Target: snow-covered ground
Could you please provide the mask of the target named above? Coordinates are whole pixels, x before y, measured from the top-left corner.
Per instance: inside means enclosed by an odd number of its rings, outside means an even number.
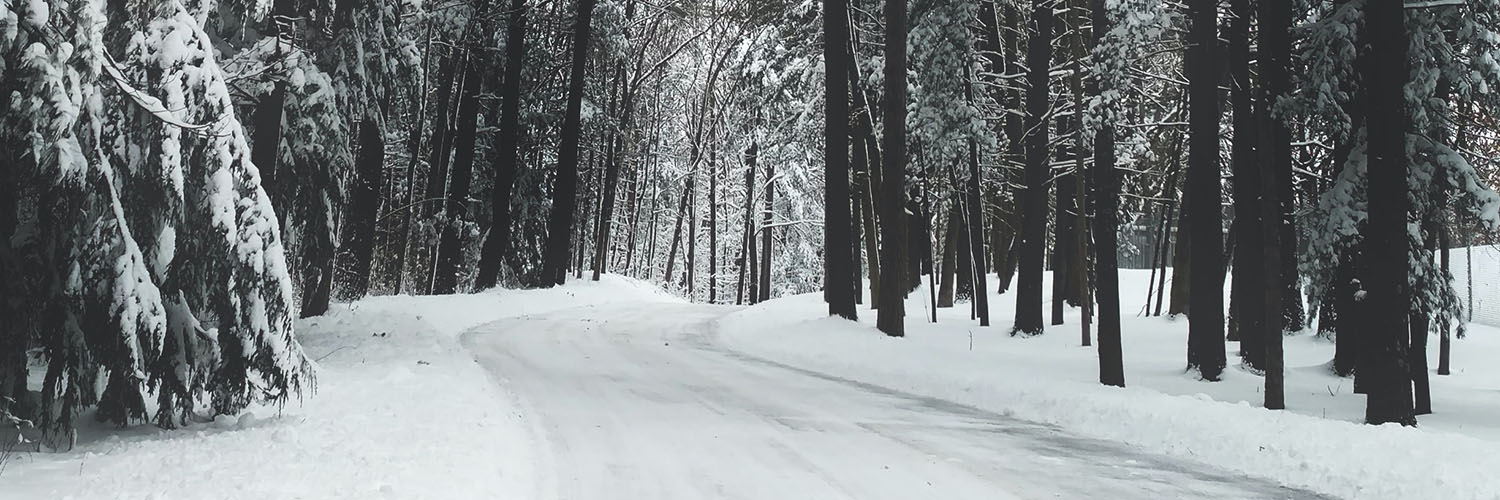
[[[82,428],[79,446],[73,452],[23,454],[0,474],[0,499],[213,499],[532,498],[536,470],[526,422],[513,394],[491,378],[460,344],[459,335],[472,327],[501,318],[518,317],[582,305],[628,300],[640,303],[676,300],[653,288],[611,276],[602,283],[579,282],[547,291],[502,291],[449,297],[383,297],[335,307],[328,315],[299,323],[298,332],[305,349],[319,364],[317,394],[282,408],[254,408],[239,416],[168,432],[146,424],[126,429]]]
[[[1123,273],[1126,389],[1098,386],[1095,351],[1079,345],[1078,312],[1070,309],[1067,323],[1029,340],[1008,337],[1015,296],[993,299],[991,328],[968,321],[968,307],[940,310],[940,324],[925,323],[927,296],[915,293],[908,305],[908,338],[888,339],[871,327],[876,314],[862,307],[862,325],[828,318],[819,293],[783,298],[746,309],[688,305],[648,285],[611,275],[602,283],[575,282],[561,288],[441,297],[388,297],[360,301],[298,325],[301,341],[319,365],[319,393],[287,408],[255,408],[239,416],[168,432],[144,425],[122,430],[88,426],[73,452],[23,455],[0,473],[0,498],[506,498],[1006,498],[1113,496],[1147,498],[1307,497],[1312,492],[1343,498],[1500,498],[1500,390],[1500,328],[1477,324],[1453,348],[1454,375],[1432,378],[1435,411],[1416,428],[1362,426],[1363,397],[1326,369],[1333,345],[1308,335],[1287,338],[1287,412],[1259,410],[1261,378],[1233,367],[1219,383],[1205,383],[1183,373],[1187,322],[1136,316],[1145,292],[1146,272]]]
[[[1422,417],[1419,429],[1362,425],[1364,397],[1351,392],[1351,382],[1328,373],[1333,344],[1308,335],[1286,338],[1288,412],[1260,409],[1262,378],[1235,366],[1217,383],[1204,382],[1184,373],[1187,321],[1135,316],[1144,301],[1148,271],[1123,271],[1123,345],[1128,389],[1107,388],[1097,384],[1097,358],[1093,348],[1081,347],[1078,309],[1070,309],[1066,323],[1032,339],[1008,336],[1015,306],[1013,293],[992,300],[993,327],[981,328],[970,320],[967,304],[939,311],[939,324],[927,323],[927,294],[914,294],[908,303],[907,338],[887,338],[872,328],[876,313],[862,307],[860,324],[828,318],[819,293],[775,300],[727,317],[720,325],[725,344],[735,349],[801,367],[974,406],[1020,418],[1056,425],[1072,433],[1125,443],[1137,449],[1197,460],[1297,487],[1345,498],[1500,498],[1500,459],[1493,452],[1500,444],[1500,373],[1500,328],[1472,325],[1469,338],[1454,341],[1452,376],[1431,375],[1435,414]],[[1236,342],[1228,345],[1231,363],[1237,363]],[[1434,339],[1431,366],[1437,365]]]
[[[1241,499],[1312,499],[1318,496],[1192,460],[1160,456],[972,407],[789,366],[727,349],[716,341],[712,324],[735,308],[694,304],[652,305],[623,303],[572,309],[485,324],[464,336],[464,343],[519,396],[534,427],[537,499],[817,499],[822,500],[1099,498],[1152,500],[1170,498]]]

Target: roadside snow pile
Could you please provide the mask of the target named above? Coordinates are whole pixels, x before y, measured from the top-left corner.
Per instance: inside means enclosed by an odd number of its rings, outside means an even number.
[[[173,431],[143,425],[121,430],[97,427],[82,429],[78,449],[69,453],[23,455],[0,474],[0,499],[131,498],[204,498],[233,499],[300,498],[529,498],[535,490],[531,437],[514,396],[494,382],[459,343],[460,334],[472,327],[499,319],[621,300],[672,301],[671,296],[639,282],[611,276],[600,283],[579,282],[555,289],[527,291],[498,290],[470,295],[435,297],[382,297],[334,307],[327,315],[298,322],[297,331],[305,350],[319,365],[317,394],[283,408],[254,408],[238,416]]]
[[[1307,335],[1286,338],[1288,411],[1278,412],[1260,409],[1262,378],[1233,366],[1219,383],[1204,382],[1184,373],[1187,322],[1133,316],[1141,308],[1147,274],[1125,270],[1123,328],[1127,389],[1099,386],[1095,349],[1081,346],[1077,309],[1070,309],[1066,325],[1050,327],[1044,335],[1027,339],[1009,337],[1014,308],[1014,294],[992,299],[993,327],[982,328],[970,319],[967,304],[939,311],[940,324],[931,324],[925,287],[907,303],[907,338],[888,338],[872,328],[877,313],[862,306],[860,324],[828,318],[820,294],[801,295],[768,302],[725,317],[719,325],[722,341],[733,349],[808,369],[971,405],[1016,417],[1056,425],[1072,433],[1125,443],[1147,451],[1187,458],[1304,489],[1350,499],[1445,498],[1493,498],[1500,490],[1500,459],[1492,452],[1500,441],[1500,401],[1493,395],[1500,371],[1490,360],[1500,357],[1500,330],[1475,324],[1467,340],[1454,340],[1454,376],[1431,376],[1435,414],[1422,417],[1419,429],[1362,425],[1364,397],[1351,393],[1351,381],[1332,376],[1325,365],[1332,357],[1332,343]],[[1229,360],[1237,364],[1237,343],[1229,343]],[[1436,342],[1434,338],[1431,365],[1436,366]]]

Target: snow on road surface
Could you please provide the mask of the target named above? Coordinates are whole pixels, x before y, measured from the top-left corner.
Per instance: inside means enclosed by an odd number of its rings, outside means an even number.
[[[498,321],[472,330],[462,339],[479,361],[523,402],[539,457],[535,499],[683,499],[1078,498],[1317,498],[1312,494],[1181,460],[1141,453],[1117,444],[1071,436],[1057,429],[970,407],[796,368],[723,349],[710,335],[715,321],[735,309],[700,305],[644,305],[623,303],[579,308]]]

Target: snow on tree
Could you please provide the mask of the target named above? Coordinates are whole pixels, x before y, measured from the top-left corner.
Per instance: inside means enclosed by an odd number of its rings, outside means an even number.
[[[100,417],[121,425],[147,417],[146,395],[158,394],[156,422],[169,427],[211,398],[214,411],[233,414],[253,402],[281,403],[313,387],[312,365],[294,338],[292,293],[278,226],[253,164],[202,16],[212,5],[151,4],[107,20],[104,1],[32,2],[5,5],[0,44],[5,61],[0,77],[18,91],[8,95],[0,139],[23,160],[17,254],[38,266],[24,268],[25,296],[11,298],[35,303],[39,313],[22,318],[34,334],[27,344],[39,347],[47,366],[38,421],[61,444],[82,410],[97,405]],[[114,59],[107,48],[124,47],[122,60]]]

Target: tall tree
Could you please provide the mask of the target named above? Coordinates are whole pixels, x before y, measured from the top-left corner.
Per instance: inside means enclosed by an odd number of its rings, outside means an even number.
[[[1213,0],[1189,0],[1190,31],[1185,62],[1190,85],[1188,188],[1187,212],[1191,218],[1189,250],[1194,267],[1191,288],[1197,291],[1190,299],[1188,366],[1206,380],[1217,382],[1225,365],[1225,336],[1222,285],[1222,222],[1218,132],[1219,128],[1218,71],[1216,66],[1217,26],[1217,2]]]
[[[1415,425],[1410,377],[1408,373],[1407,346],[1409,339],[1408,314],[1411,302],[1409,286],[1410,252],[1406,229],[1411,203],[1408,196],[1408,165],[1406,133],[1410,126],[1404,87],[1408,79],[1408,42],[1403,2],[1395,0],[1373,0],[1365,4],[1366,28],[1370,34],[1371,64],[1364,64],[1370,102],[1382,104],[1369,108],[1367,120],[1368,211],[1363,262],[1367,275],[1364,301],[1369,305],[1363,312],[1370,317],[1370,326],[1361,339],[1362,348],[1369,353],[1368,364],[1360,363],[1358,370],[1367,381],[1366,422],[1372,424],[1395,423]]]
[[[849,36],[847,0],[824,0],[825,126],[825,262],[825,296],[830,316],[836,315],[851,320],[857,319],[854,279],[851,230],[849,171],[848,88],[846,55]]]
[[[1120,190],[1119,176],[1116,170],[1115,135],[1112,118],[1106,115],[1100,120],[1099,127],[1094,134],[1094,163],[1091,171],[1094,189],[1093,202],[1095,208],[1094,227],[1098,313],[1098,334],[1099,379],[1102,384],[1121,387],[1125,386],[1120,319],[1120,295],[1118,273],[1117,219]],[[1090,4],[1092,12],[1096,48],[1103,45],[1114,24],[1104,0],[1092,0]],[[1094,95],[1101,97],[1115,89],[1113,72],[1104,65],[1111,62],[1102,60],[1104,51],[1096,51],[1095,67],[1100,73],[1093,78]],[[1103,109],[1113,109],[1107,105]]]
[[[501,105],[499,127],[496,133],[496,150],[491,162],[493,177],[490,229],[482,247],[475,286],[479,291],[498,285],[500,272],[511,246],[512,230],[511,205],[517,170],[519,166],[520,128],[520,82],[526,57],[527,0],[512,0],[506,44],[506,67],[501,86]]]
[[[1017,278],[1017,302],[1013,335],[1034,335],[1042,333],[1042,272],[1047,211],[1048,151],[1049,140],[1047,118],[1050,97],[1049,86],[1049,74],[1051,55],[1050,36],[1052,32],[1053,0],[1032,0],[1032,10],[1027,57],[1028,83],[1024,129],[1027,135],[1025,143],[1026,154],[1019,264],[1019,274]]]
[[[910,289],[908,276],[899,270],[907,269],[908,247],[901,243],[907,241],[907,217],[902,213],[906,209],[905,176],[906,161],[907,47],[907,2],[903,0],[887,0],[884,10],[886,25],[885,62],[884,131],[883,142],[884,158],[881,199],[882,209],[879,215],[882,245],[880,251],[881,266],[885,271],[881,277],[877,327],[889,336],[904,337],[905,296]]]
[[[1253,14],[1252,0],[1231,0],[1229,17],[1224,35],[1227,41],[1233,127],[1234,132],[1231,159],[1234,214],[1231,229],[1236,236],[1232,263],[1230,333],[1240,341],[1240,356],[1245,364],[1258,371],[1265,368],[1264,294],[1267,283],[1261,225],[1260,174],[1264,167],[1257,162],[1257,121],[1250,67],[1250,26]],[[1263,25],[1261,34],[1263,42],[1266,35]],[[1266,48],[1262,42],[1262,54]]]
[[[1263,364],[1265,375],[1264,406],[1269,409],[1285,409],[1284,381],[1283,328],[1285,318],[1282,308],[1285,289],[1281,282],[1288,269],[1295,267],[1294,262],[1284,261],[1283,245],[1293,244],[1281,238],[1287,233],[1282,225],[1268,222],[1280,219],[1286,205],[1281,198],[1283,191],[1277,188],[1292,175],[1292,164],[1289,128],[1276,110],[1275,103],[1290,91],[1291,48],[1290,43],[1291,6],[1289,2],[1261,0],[1259,10],[1262,90],[1264,97],[1259,103],[1261,175],[1260,182],[1261,199],[1259,210],[1263,246],[1260,250],[1266,278],[1260,284],[1263,288],[1261,305],[1255,311],[1262,316]]]
[[[460,265],[463,258],[463,246],[462,237],[467,211],[477,139],[478,117],[481,106],[479,96],[484,76],[483,57],[472,49],[467,55],[458,113],[457,127],[454,136],[455,154],[444,204],[438,247],[434,266],[433,292],[437,294],[451,294],[456,292],[460,278]],[[477,17],[484,17],[485,8],[478,9]]]
[[[343,276],[336,282],[338,298],[343,301],[353,301],[365,296],[369,291],[371,264],[374,252],[373,236],[376,231],[380,191],[383,181],[385,137],[379,117],[367,116],[360,125],[359,151],[354,179],[350,186],[349,203],[345,210],[345,219],[340,229],[339,271]]]
[[[559,285],[564,284],[571,250],[570,230],[573,226],[577,202],[579,145],[582,131],[582,120],[581,113],[584,94],[592,15],[596,0],[578,0],[572,39],[572,54],[568,94],[558,158],[557,174],[553,188],[552,207],[548,222],[548,229],[541,280],[544,285]]]

